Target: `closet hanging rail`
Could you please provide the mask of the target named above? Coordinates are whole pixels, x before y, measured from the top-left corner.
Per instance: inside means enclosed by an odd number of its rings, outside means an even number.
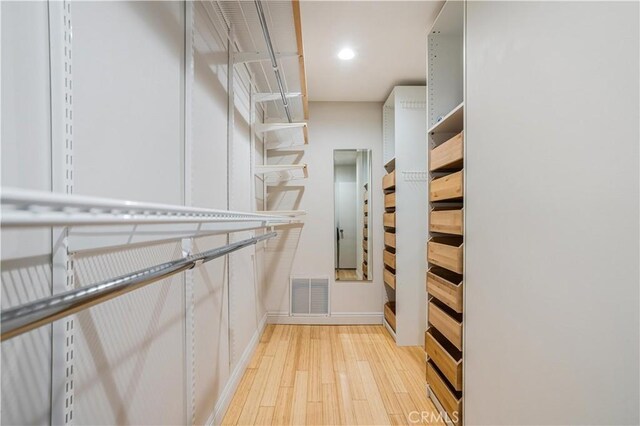
[[[254,0],[259,20],[262,30],[264,36],[265,42],[275,76],[288,121],[290,124],[292,121],[292,117],[290,112],[289,105],[284,85],[278,65],[275,53],[267,24],[266,18],[262,7],[261,0]]]
[[[285,223],[291,222],[291,218],[281,216],[210,209],[112,199],[9,188],[2,188],[0,198],[2,205],[2,213],[1,224],[3,228],[14,227],[103,225],[146,224],[199,223],[259,222],[263,225]]]
[[[176,260],[131,273],[77,289],[75,289],[8,309],[1,312],[1,342],[59,319],[163,279],[243,248],[271,238],[276,236],[277,232],[271,232],[257,237],[251,238]]]

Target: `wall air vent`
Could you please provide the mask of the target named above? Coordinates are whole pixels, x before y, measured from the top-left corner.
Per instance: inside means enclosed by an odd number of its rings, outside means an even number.
[[[329,316],[329,279],[325,277],[321,278],[297,277],[291,277],[290,282],[290,315],[295,316]]]

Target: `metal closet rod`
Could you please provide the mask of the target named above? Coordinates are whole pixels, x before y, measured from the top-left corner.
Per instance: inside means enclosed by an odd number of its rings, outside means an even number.
[[[254,0],[258,16],[271,62],[282,100],[288,121],[291,123],[292,119],[287,98],[282,79],[273,47],[269,31],[264,13],[261,2],[261,0]]]
[[[77,289],[70,290],[65,292],[8,309],[1,312],[1,342],[64,317],[101,303],[183,271],[191,269],[202,264],[240,249],[277,236],[277,232],[271,232],[260,236],[244,240],[183,258],[158,265]]]

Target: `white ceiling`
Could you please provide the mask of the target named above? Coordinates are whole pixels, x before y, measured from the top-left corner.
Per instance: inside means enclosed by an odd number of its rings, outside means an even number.
[[[405,84],[424,84],[426,76],[426,35],[444,1],[325,1],[308,0],[301,2],[302,28],[309,101],[384,101],[394,85]],[[337,58],[338,51],[345,46],[351,47],[356,53],[356,57],[348,62]]]

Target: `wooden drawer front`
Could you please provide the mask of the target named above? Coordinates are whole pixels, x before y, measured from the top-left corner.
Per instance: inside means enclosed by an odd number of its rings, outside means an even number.
[[[428,322],[432,325],[458,349],[462,351],[462,322],[457,319],[452,317],[432,301],[430,301],[428,305]]]
[[[394,289],[396,288],[395,279],[395,274],[387,269],[385,267],[384,270],[384,282],[390,287]]]
[[[431,390],[436,396],[449,415],[451,419],[456,426],[462,424],[462,398],[460,397],[447,385],[445,380],[437,370],[431,360],[427,364],[427,381]]]
[[[395,302],[388,302],[385,304],[384,311],[384,315],[387,322],[395,332],[396,328],[395,306]]]
[[[396,237],[394,233],[386,232],[384,234],[384,244],[387,246],[391,247],[396,248]]]
[[[431,181],[430,186],[430,201],[439,201],[462,198],[463,196],[463,171],[458,171],[460,172],[453,173]]]
[[[391,192],[393,193],[385,194],[384,201],[385,205],[385,209],[395,209],[396,205],[396,196],[395,192]]]
[[[383,223],[385,228],[386,227],[391,228],[395,228],[395,213],[384,213]]]
[[[463,164],[463,157],[464,153],[463,146],[463,133],[461,132],[432,150],[430,153],[430,171],[435,171],[441,169],[461,168]]]
[[[383,190],[389,190],[393,188],[395,188],[395,171],[392,172],[388,174],[386,174],[383,178]]]
[[[443,268],[435,267],[431,267],[427,273],[427,292],[449,307],[459,313],[463,313],[463,290],[462,277]]]
[[[368,271],[367,265],[364,261],[362,265],[363,274],[366,275],[367,275]]]
[[[362,247],[364,252],[367,252],[368,250],[368,245],[366,241],[363,241]]]
[[[444,237],[435,237],[429,240],[427,250],[427,260],[429,262],[450,270],[459,274],[463,274],[463,244],[457,239],[451,239]]]
[[[364,216],[364,225],[367,226],[368,226],[368,216]]]
[[[444,338],[440,337],[440,341],[435,337],[440,335],[435,329],[431,328],[426,332],[425,345],[425,349],[428,356],[433,361],[455,390],[462,391],[462,353],[459,351]]]
[[[393,269],[395,269],[395,254],[390,252],[386,250],[384,250],[383,254],[384,264],[392,268]]]
[[[454,209],[452,210],[434,210],[430,211],[429,226],[431,232],[436,232],[459,235],[463,235],[463,209]]]
[[[368,204],[365,204],[364,207],[364,212],[365,216],[368,216]]]

